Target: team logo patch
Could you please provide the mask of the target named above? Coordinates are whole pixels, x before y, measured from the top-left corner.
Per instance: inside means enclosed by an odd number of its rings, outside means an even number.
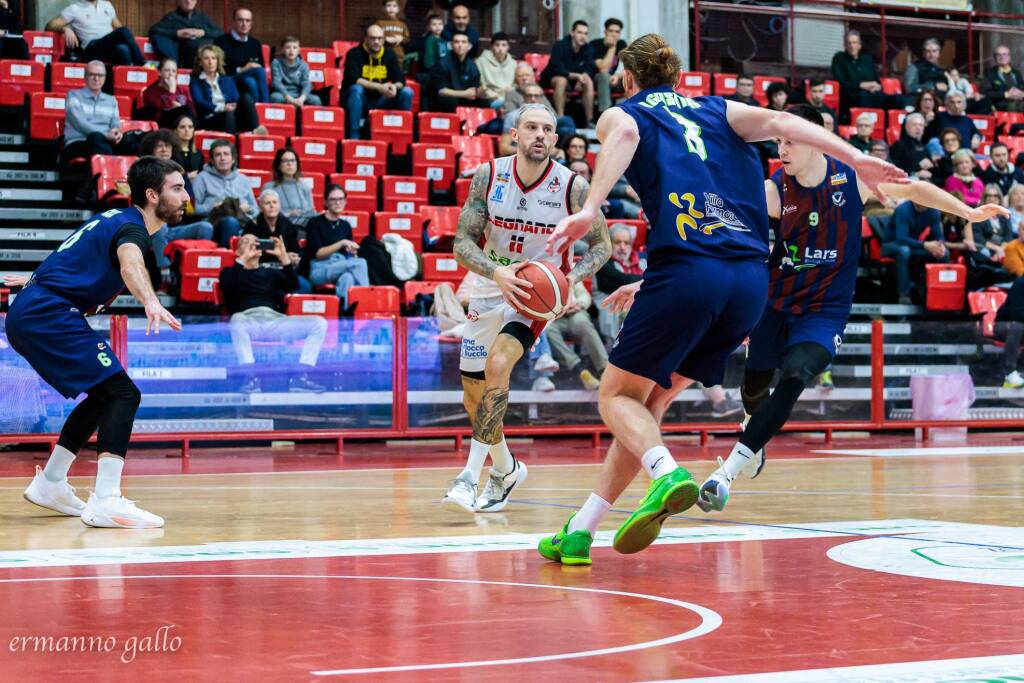
[[[560,191],[561,187],[559,181],[556,176],[547,186],[548,191],[552,193],[556,193]]]
[[[845,172],[840,172],[835,174],[831,176],[830,180],[830,184],[834,186],[844,184],[848,181]]]
[[[511,178],[510,173],[506,171],[498,174],[495,179],[495,182],[500,183],[509,183]]]
[[[105,344],[103,343],[97,343],[97,347],[99,350],[103,350],[105,348]]]
[[[497,203],[504,203],[505,199],[505,195],[506,185],[499,184],[495,184],[492,191],[489,201]]]
[[[846,202],[845,194],[841,191],[837,191],[832,193],[832,201],[835,206],[840,207],[844,206]]]
[[[475,322],[479,320],[479,313],[472,309],[467,312],[467,321],[471,322]]]
[[[837,353],[842,343],[842,338],[840,334],[835,334],[833,340],[835,349]]]
[[[521,197],[519,203],[520,208],[525,208],[527,205],[527,200],[525,197]]]

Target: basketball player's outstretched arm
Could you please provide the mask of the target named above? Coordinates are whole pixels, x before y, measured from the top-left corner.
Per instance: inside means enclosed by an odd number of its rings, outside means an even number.
[[[611,249],[610,238],[606,220],[602,212],[598,211],[589,231],[581,238],[588,244],[588,250],[575,265],[567,276],[571,284],[584,280],[592,275],[604,265],[610,257]],[[570,196],[570,211],[574,213],[581,211],[584,205],[590,186],[586,180],[576,175],[573,181]]]
[[[949,193],[929,182],[919,181],[912,181],[911,183],[898,185],[884,182],[879,188],[887,195],[899,199],[911,200],[917,204],[961,217],[971,223],[978,223],[997,216],[1009,216],[1009,210],[997,204],[988,204],[973,208],[967,205]],[[871,190],[857,180],[861,190],[862,200],[871,194]]]
[[[153,289],[145,266],[142,252],[136,244],[127,243],[121,245],[117,250],[121,276],[132,295],[144,306],[147,318],[146,334],[149,335],[151,328],[155,334],[159,334],[161,322],[166,322],[173,330],[180,331],[181,323],[162,306]]]

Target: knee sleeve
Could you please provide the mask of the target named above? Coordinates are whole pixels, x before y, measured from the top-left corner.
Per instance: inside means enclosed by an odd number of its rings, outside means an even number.
[[[775,370],[755,370],[747,368],[744,372],[744,376],[741,388],[741,396],[745,411],[748,415],[752,415],[768,396],[772,380],[775,374]]]
[[[93,388],[89,393],[103,403],[97,439],[97,448],[99,453],[111,453],[122,457],[126,454],[136,413],[141,401],[141,393],[126,373],[122,371]]]
[[[805,385],[809,384],[828,367],[832,359],[828,351],[819,344],[811,342],[803,342],[794,345],[789,349],[784,360],[781,375],[782,380],[789,378],[796,378]]]
[[[93,395],[89,395],[73,409],[63,426],[57,443],[75,455],[86,443],[99,424],[103,409],[103,401]]]

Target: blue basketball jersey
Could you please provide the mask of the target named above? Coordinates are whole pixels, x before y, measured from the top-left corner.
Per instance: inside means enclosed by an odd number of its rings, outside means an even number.
[[[619,106],[636,121],[640,135],[639,146],[626,173],[627,180],[640,197],[644,212],[652,227],[647,242],[652,264],[671,255],[695,255],[721,259],[766,258],[769,254],[767,209],[763,191],[763,170],[755,150],[733,131],[726,117],[726,101],[718,97],[685,98],[666,86],[642,91]]]
[[[31,282],[43,286],[84,310],[105,304],[118,295],[125,286],[115,259],[114,239],[126,225],[135,225],[145,229],[145,220],[140,211],[133,207],[125,209],[112,209],[95,216],[84,224],[59,247],[45,259],[32,275]]]
[[[774,246],[770,259],[769,304],[778,311],[799,314],[822,310],[848,312],[852,304],[861,245],[860,229],[863,207],[855,170],[826,155],[827,171],[822,182],[817,187],[804,187],[780,168],[772,177],[780,196],[781,216]]]

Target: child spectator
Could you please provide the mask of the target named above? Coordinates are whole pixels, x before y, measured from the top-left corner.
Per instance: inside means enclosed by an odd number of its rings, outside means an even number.
[[[322,103],[318,95],[312,93],[309,66],[300,56],[300,40],[293,36],[286,36],[281,42],[281,55],[274,58],[271,65],[272,79],[270,98],[271,102],[292,104],[298,108],[306,104],[318,106]]]
[[[383,5],[385,17],[377,20],[376,24],[384,30],[385,38],[385,45],[393,50],[398,57],[400,62],[404,60],[404,46],[408,44],[411,36],[407,24],[399,16],[400,9],[398,0],[384,0]]]

